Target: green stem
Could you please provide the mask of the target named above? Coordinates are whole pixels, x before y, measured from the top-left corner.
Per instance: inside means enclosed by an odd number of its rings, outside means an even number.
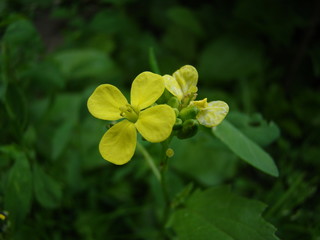
[[[160,70],[158,65],[157,60],[155,56],[154,48],[150,47],[149,50],[149,61],[151,68],[152,71],[157,74],[160,74]]]
[[[141,153],[143,155],[154,174],[157,179],[161,184],[162,193],[164,198],[165,204],[164,206],[162,220],[163,218],[163,232],[165,239],[168,239],[167,233],[165,227],[167,222],[170,215],[171,208],[170,205],[171,201],[168,192],[167,184],[166,179],[166,173],[168,166],[168,157],[166,154],[166,152],[171,141],[172,137],[171,135],[166,141],[162,142],[162,151],[160,167],[160,173],[159,171],[155,164],[154,160],[148,152],[143,145],[138,142],[137,144],[137,148]]]
[[[141,153],[143,155],[152,171],[159,182],[161,182],[162,177],[157,167],[156,167],[154,159],[151,156],[148,152],[143,145],[138,142],[137,143],[137,148]]]
[[[172,139],[172,136],[170,136],[167,140],[162,143],[162,156],[160,168],[161,178],[161,183],[162,191],[165,203],[165,205],[163,214],[163,218],[164,226],[167,221],[170,214],[170,204],[171,202],[170,197],[168,192],[166,174],[168,167],[168,157],[166,154],[166,152],[170,143]]]
[[[294,193],[296,189],[302,181],[304,177],[303,174],[299,175],[290,187],[278,200],[266,213],[264,216],[265,218],[269,218],[274,215],[274,213],[280,209],[281,205],[283,205],[287,199],[289,199],[293,193]]]

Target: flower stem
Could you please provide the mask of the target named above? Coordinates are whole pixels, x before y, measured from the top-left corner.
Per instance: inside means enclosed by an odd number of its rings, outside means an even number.
[[[139,150],[146,160],[148,164],[155,176],[158,181],[161,182],[162,177],[157,167],[156,167],[154,159],[151,156],[148,152],[143,145],[138,142],[137,143],[137,149]]]
[[[166,141],[162,142],[162,156],[160,168],[161,178],[161,183],[162,191],[165,203],[163,214],[163,219],[164,225],[165,225],[167,221],[170,214],[170,201],[171,203],[170,197],[168,192],[166,174],[168,167],[168,157],[166,154],[166,152],[171,141],[172,137],[171,135]]]
[[[154,48],[150,47],[149,50],[149,61],[151,68],[152,71],[157,74],[160,74],[160,71],[157,61],[154,50]]]

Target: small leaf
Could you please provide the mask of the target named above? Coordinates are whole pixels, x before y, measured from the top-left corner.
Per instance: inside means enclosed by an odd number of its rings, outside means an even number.
[[[56,130],[53,136],[52,141],[52,159],[55,160],[60,156],[67,145],[72,135],[72,131],[74,127],[74,122],[72,121],[67,121]]]
[[[59,184],[51,177],[44,172],[37,164],[34,164],[33,169],[33,177],[34,175],[33,181],[35,196],[38,202],[43,206],[47,208],[53,208],[58,206],[60,202],[62,195],[61,188]]]
[[[279,175],[277,167],[274,162],[270,155],[267,153],[255,143],[247,137],[230,123],[226,119],[220,125],[212,129],[212,132],[233,151],[237,155],[245,161],[260,170],[273,176],[277,176]]]
[[[19,151],[16,149],[10,156],[15,159],[15,163],[11,169],[10,169],[5,189],[4,202],[4,206],[5,210],[9,212],[10,218],[13,222],[14,226],[21,224],[28,213],[30,209],[31,205],[32,191],[32,177],[30,169],[29,163],[24,153]]]
[[[220,186],[203,191],[197,191],[190,197],[186,203],[186,207],[174,213],[172,221],[173,227],[177,234],[179,240],[205,240],[209,239],[220,240],[246,240],[250,239],[259,240],[278,240],[274,233],[276,229],[262,218],[261,215],[267,205],[255,200],[250,200],[236,195],[230,192],[229,188],[224,186]]]

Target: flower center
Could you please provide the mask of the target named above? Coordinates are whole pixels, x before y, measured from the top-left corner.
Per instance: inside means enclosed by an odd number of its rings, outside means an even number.
[[[125,118],[134,123],[136,122],[139,116],[139,110],[135,108],[131,105],[130,104],[126,104],[126,105],[119,108],[120,112],[121,111],[120,115]]]

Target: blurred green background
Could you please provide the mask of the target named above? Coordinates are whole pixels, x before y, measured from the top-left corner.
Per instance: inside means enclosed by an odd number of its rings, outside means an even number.
[[[172,146],[176,154],[170,161],[169,181],[171,196],[175,195],[189,182],[201,188],[227,183],[240,195],[259,200],[269,205],[263,216],[278,228],[277,235],[283,239],[320,239],[320,209],[318,191],[320,160],[319,138],[320,114],[319,110],[320,100],[319,88],[320,66],[319,1],[236,0],[232,1],[124,0],[0,0],[0,33],[1,39],[0,80],[0,211],[9,211],[8,221],[0,225],[2,239],[98,239],[160,239],[158,217],[163,201],[158,185],[141,154],[137,152],[132,160],[124,166],[115,166],[103,160],[98,153],[98,144],[108,124],[94,118],[87,112],[86,101],[98,84],[109,83],[128,93],[132,80],[140,73],[150,69],[148,49],[153,48],[162,74],[171,74],[186,63],[197,67],[199,74],[199,96],[214,100],[223,100],[229,104],[231,111],[227,118],[231,122],[247,136],[266,149],[274,159],[280,171],[280,178],[273,178],[242,162],[217,139],[200,132],[190,140],[174,140]],[[156,157],[159,151],[158,144],[144,145]]]

